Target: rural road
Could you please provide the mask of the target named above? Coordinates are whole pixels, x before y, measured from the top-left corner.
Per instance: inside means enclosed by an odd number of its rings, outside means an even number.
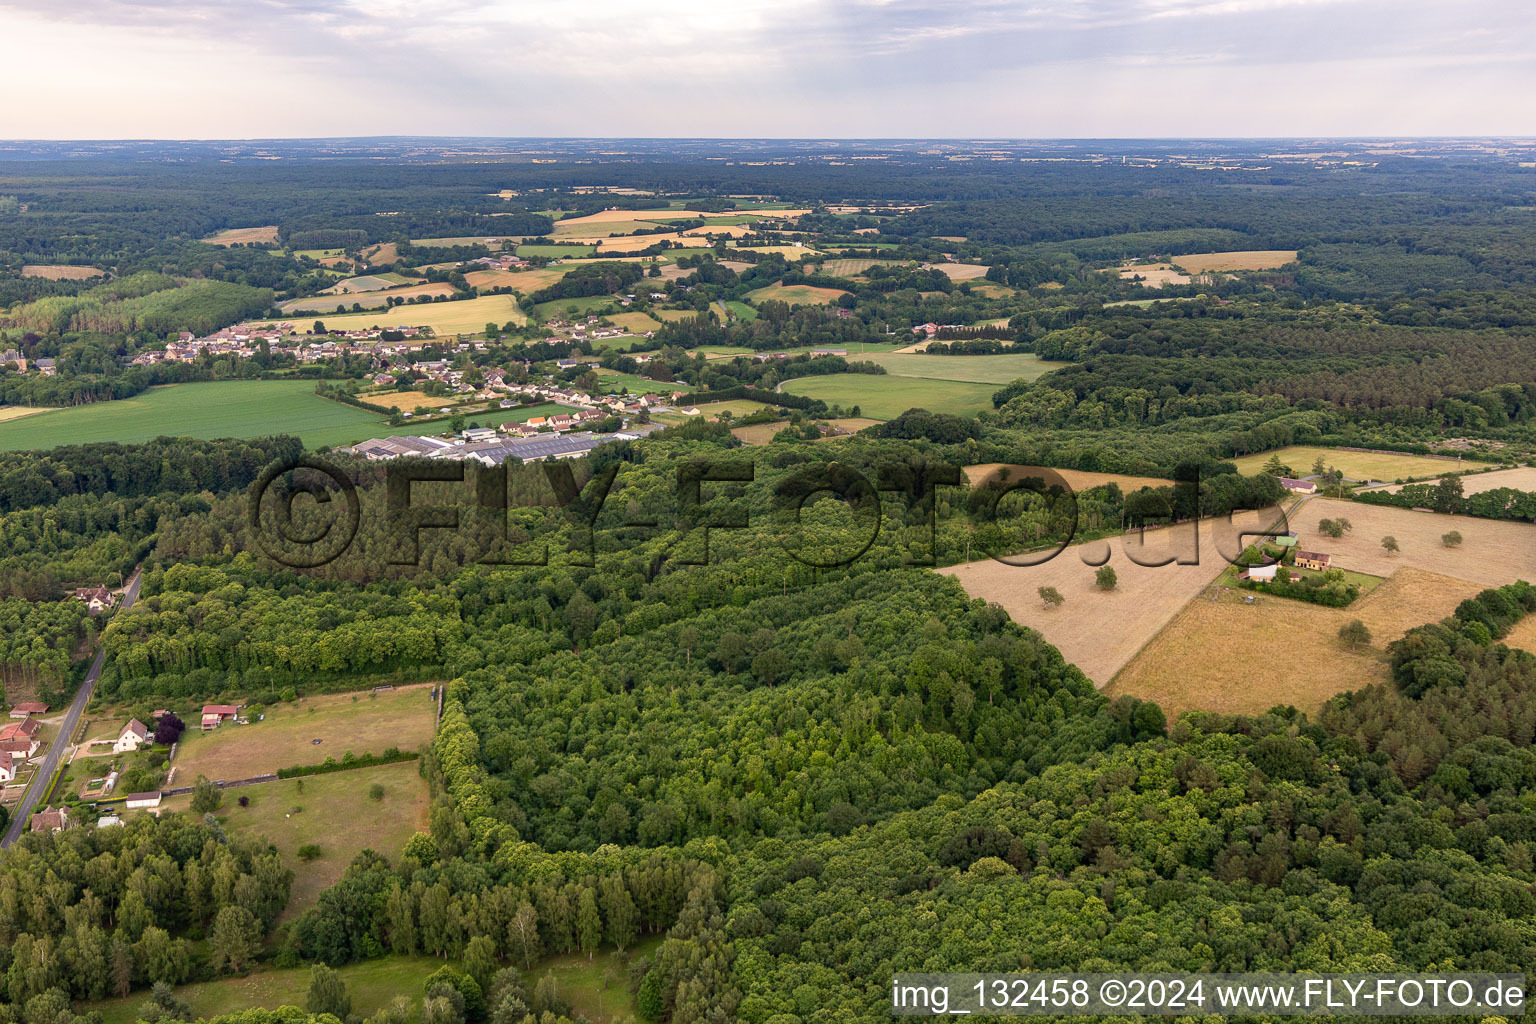
[[[92,695],[104,662],[105,648],[99,650],[84,680],[78,690],[66,713],[58,734],[20,801],[13,810],[13,817],[0,843],[0,849],[12,845],[28,827],[32,811],[58,771],[65,750]],[[137,596],[141,579],[140,570],[136,568],[123,592],[119,612],[129,609]]]

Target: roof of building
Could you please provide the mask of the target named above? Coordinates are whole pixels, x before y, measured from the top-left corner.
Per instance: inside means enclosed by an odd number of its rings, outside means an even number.
[[[1307,559],[1305,560],[1328,561],[1332,557],[1327,553],[1307,551],[1298,549],[1294,555],[1297,560]]]
[[[135,718],[130,720],[123,729],[123,733],[131,733],[142,740],[150,738],[150,730],[141,722]]]
[[[36,813],[30,818],[30,830],[35,831],[46,831],[66,827],[68,820],[66,809],[61,808],[57,810],[47,810]]]
[[[41,731],[41,723],[37,720],[29,717],[20,721],[10,723],[0,728],[0,740],[23,738],[32,739]]]
[[[204,705],[202,712],[204,714],[235,715],[238,711],[238,706],[235,705],[215,704]]]
[[[12,709],[12,714],[27,714],[25,715],[46,713],[49,707],[49,704],[38,702],[23,702],[15,705]]]
[[[150,801],[159,802],[162,798],[163,794],[158,791],[136,793],[128,794],[126,800],[132,802]]]
[[[1316,484],[1310,481],[1300,479],[1281,477],[1279,481],[1283,487],[1290,489],[1299,488],[1315,488]]]

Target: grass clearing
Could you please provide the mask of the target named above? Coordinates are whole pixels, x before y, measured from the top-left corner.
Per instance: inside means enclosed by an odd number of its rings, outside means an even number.
[[[1194,708],[1228,714],[1256,714],[1285,703],[1313,713],[1332,695],[1389,680],[1384,648],[1408,629],[1449,615],[1461,601],[1480,591],[1480,585],[1404,567],[1346,608],[1334,608],[1258,593],[1253,604],[1245,603],[1246,590],[1223,591],[1215,601],[1197,597],[1117,676],[1107,692],[1112,695],[1129,694],[1158,702],[1170,717]],[[1371,631],[1372,642],[1352,651],[1338,640],[1339,628],[1357,618]]]
[[[509,321],[519,325],[526,323],[526,317],[512,294],[478,296],[472,299],[407,305],[392,310],[341,315],[328,315],[322,318],[329,330],[362,330],[403,326],[431,328],[439,337],[456,334],[477,334],[483,332],[487,323],[505,324]]]
[[[1325,467],[1335,467],[1350,480],[1391,480],[1441,475],[1459,468],[1456,460],[1395,453],[1360,452],[1309,446],[1292,446],[1276,450],[1248,455],[1232,460],[1243,475],[1253,475],[1263,471],[1263,467],[1273,455],[1300,474],[1309,475],[1316,459],[1322,457]]]
[[[1298,254],[1296,250],[1251,250],[1243,251],[1191,254],[1171,258],[1170,262],[1192,274],[1252,270],[1273,269],[1296,261]]]
[[[626,984],[628,962],[633,958],[653,955],[664,938],[658,935],[648,937],[636,943],[624,954],[608,948],[598,951],[592,960],[577,952],[543,960],[523,976],[525,991],[531,994],[542,977],[553,973],[560,996],[571,1003],[576,1018],[584,1018],[594,1024],[617,1024],[638,1019],[638,1010]]]
[[[105,272],[94,267],[66,265],[33,265],[29,264],[22,267],[21,276],[57,280],[84,280],[105,276]]]
[[[195,1019],[210,1018],[254,1008],[273,1009],[283,1006],[304,1007],[310,980],[309,966],[295,968],[262,970],[240,977],[184,985],[175,990],[178,997],[188,1003]],[[397,994],[405,994],[419,1004],[427,978],[445,963],[434,957],[408,957],[391,955],[338,968],[352,998],[354,1012],[361,1016],[368,1016],[387,1006]],[[135,1024],[139,1009],[150,996],[147,988],[122,998],[77,1004],[76,1012],[100,1011],[103,1024]]]
[[[596,251],[596,246],[584,244],[521,244],[516,247],[515,252],[520,257],[543,257],[553,259],[592,256]]]
[[[1047,471],[1060,477],[1076,492],[1109,483],[1116,483],[1123,492],[1133,492],[1145,487],[1158,487],[1171,486],[1175,481],[1165,479],[1127,475],[998,463],[985,463],[963,467],[969,486],[974,487],[994,477],[1005,467],[1009,472],[1006,480],[1012,481],[1026,478],[1032,474]]]
[[[208,733],[189,727],[176,759],[178,781],[188,784],[200,774],[215,780],[236,780],[276,771],[283,768],[321,763],[329,756],[339,761],[345,752],[381,754],[392,746],[408,752],[429,741],[435,730],[435,707],[430,699],[431,685],[417,684],[379,693],[331,694],[312,696],[266,708],[264,720],[244,725],[226,724]]]
[[[322,891],[339,880],[348,864],[362,851],[371,849],[395,861],[414,831],[427,831],[430,805],[429,787],[413,761],[259,784],[226,791],[217,815],[227,830],[271,841],[296,876],[283,919],[293,918],[315,903]],[[310,844],[320,846],[321,856],[306,863],[298,858],[298,848]],[[168,799],[163,806],[168,810],[189,810],[191,794]],[[374,801],[369,792],[376,783],[384,788],[383,798]],[[242,808],[238,802],[242,795],[250,804]]]
[[[973,356],[946,356],[915,353],[883,352],[860,354],[850,352],[848,358],[852,360],[873,362],[883,367],[892,375],[927,379],[1003,385],[1020,378],[1032,380],[1067,364],[1042,360],[1032,353],[1014,353]]]
[[[155,387],[130,398],[60,409],[0,422],[0,450],[32,450],[104,441],[143,442],[162,435],[204,438],[248,438],[280,433],[297,434],[309,448],[345,444],[366,438],[384,425],[384,417],[315,395],[313,380],[201,382]]]
[[[714,419],[724,412],[729,412],[733,418],[741,418],[772,407],[760,402],[744,399],[706,403],[695,406],[700,416],[706,419]]]
[[[782,282],[745,293],[747,299],[756,304],[770,300],[784,301],[790,305],[830,305],[849,293],[840,289],[802,285],[786,286]]]
[[[857,405],[863,415],[882,420],[889,420],[912,408],[923,408],[960,415],[970,415],[992,408],[991,397],[996,389],[994,385],[896,376],[849,373],[799,378],[785,382],[782,391],[817,399],[847,408]]]
[[[203,241],[220,246],[228,246],[233,244],[262,243],[276,243],[278,239],[278,225],[267,225],[263,226],[225,229],[204,238]]]

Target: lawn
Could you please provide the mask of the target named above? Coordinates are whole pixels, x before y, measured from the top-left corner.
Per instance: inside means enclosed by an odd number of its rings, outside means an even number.
[[[657,381],[637,375],[623,373],[598,367],[594,369],[598,376],[605,393],[616,393],[627,388],[631,394],[662,393],[669,393],[674,390],[688,390],[689,386]]]
[[[329,330],[361,330],[402,326],[430,327],[439,337],[456,334],[477,334],[483,331],[487,323],[505,324],[509,321],[520,325],[528,322],[514,295],[498,294],[463,300],[436,302],[399,306],[394,310],[323,316],[323,321]]]
[[[1033,380],[1066,364],[1041,360],[1032,353],[966,356],[929,355],[918,353],[883,352],[848,357],[876,363],[886,368],[889,374],[906,377],[1003,385],[1020,378]]]
[[[177,996],[188,1003],[195,1018],[202,1019],[254,1008],[273,1009],[286,1005],[304,1007],[309,984],[310,967],[264,970],[242,977],[186,985],[177,989]],[[355,1014],[369,1016],[388,1005],[396,995],[403,994],[419,1003],[427,978],[445,963],[433,957],[408,957],[392,955],[338,967],[351,997]],[[103,1024],[133,1024],[149,994],[147,989],[119,999],[77,1004],[76,1012],[101,1011]]]
[[[380,754],[392,746],[408,752],[429,741],[435,730],[435,713],[427,683],[377,693],[317,695],[266,708],[264,720],[245,725],[225,725],[208,733],[189,728],[175,761],[178,783],[188,784],[200,774],[216,780],[236,780],[296,766],[320,763],[328,756],[340,760],[345,752]],[[195,725],[195,713],[185,719]]]
[[[757,310],[748,304],[739,300],[729,300],[722,303],[725,307],[734,317],[749,322],[755,320],[758,315]]]
[[[598,952],[592,960],[579,953],[553,957],[542,961],[524,975],[524,989],[531,994],[541,978],[548,974],[554,974],[560,996],[570,1003],[578,1018],[585,1018],[595,1024],[616,1024],[637,1019],[637,1008],[626,986],[627,964],[631,958],[653,955],[664,938],[658,935],[640,940],[623,954],[606,948]]]
[[[662,325],[644,312],[612,313],[606,317],[613,325],[634,334],[641,334],[659,329]]]
[[[0,423],[0,450],[24,450],[105,441],[130,443],[146,441],[162,435],[213,438],[228,437],[247,438],[279,433],[297,434],[309,448],[353,443],[379,431],[385,424],[382,416],[316,396],[312,380],[202,382],[156,387],[130,398],[56,410]]]
[[[857,405],[863,415],[882,420],[892,419],[911,408],[920,408],[960,415],[970,415],[992,408],[991,396],[997,390],[994,385],[952,381],[943,381],[888,375],[853,374],[849,373],[800,378],[785,382],[783,390],[789,393],[818,399],[847,408]]]
[[[739,419],[758,412],[769,407],[759,402],[743,399],[702,404],[695,407],[703,418],[716,418],[723,412],[729,412],[733,418]]]
[[[427,831],[430,797],[427,781],[419,775],[418,762],[412,761],[259,784],[226,791],[217,816],[228,831],[262,838],[276,846],[285,864],[294,870],[295,878],[284,918],[294,917],[313,905],[323,890],[336,882],[357,854],[369,848],[395,861],[414,831]],[[190,807],[190,794],[168,799],[163,806],[172,812]],[[312,844],[320,848],[320,856],[306,863],[298,858],[299,847]],[[383,786],[385,796],[375,801],[369,792],[374,784]],[[238,804],[241,796],[250,802],[245,808]]]
[[[1310,475],[1315,460],[1321,456],[1326,466],[1336,467],[1347,479],[1392,481],[1401,478],[1437,476],[1460,468],[1455,460],[1405,454],[1344,451],[1321,447],[1294,446],[1272,451],[1253,454],[1233,460],[1241,474],[1252,475],[1259,473],[1271,457],[1278,455],[1281,461],[1299,474]]]
[[[615,308],[618,301],[611,294],[551,300],[535,305],[536,315],[542,322],[554,319],[566,319],[572,316],[583,316],[598,313]]]

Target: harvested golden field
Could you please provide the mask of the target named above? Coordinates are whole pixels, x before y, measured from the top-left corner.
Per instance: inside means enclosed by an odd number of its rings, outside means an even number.
[[[706,225],[699,227],[684,230],[682,234],[688,236],[712,236],[734,238],[744,237],[755,233],[751,226],[741,225]]]
[[[1232,460],[1242,475],[1253,475],[1263,471],[1263,467],[1273,455],[1300,474],[1309,475],[1316,459],[1322,457],[1325,466],[1336,468],[1351,480],[1390,480],[1440,475],[1459,467],[1454,459],[1385,452],[1354,451],[1308,446],[1292,446],[1276,450],[1248,455]]]
[[[1146,487],[1172,486],[1173,481],[1165,479],[1064,469],[1050,469],[1049,471],[1059,475],[1076,492],[1111,482],[1116,483],[1125,493]],[[1016,480],[1028,476],[1031,471],[1039,472],[1046,467],[1023,466],[1015,464],[987,463],[963,467],[970,486],[974,487],[997,474],[999,470],[1006,468],[1010,471],[1009,480]]]
[[[1123,669],[1107,690],[1110,695],[1128,694],[1158,702],[1170,717],[1192,708],[1228,714],[1255,714],[1286,703],[1312,713],[1332,695],[1388,680],[1385,646],[1410,628],[1448,616],[1460,602],[1480,591],[1480,585],[1405,567],[1347,608],[1331,608],[1260,593],[1252,605],[1244,602],[1245,591],[1224,589],[1217,601],[1198,596]],[[1338,640],[1338,629],[1357,618],[1371,631],[1372,642],[1352,651]]]
[[[792,305],[827,305],[835,302],[841,297],[850,293],[840,289],[818,287],[806,285],[785,286],[781,282],[776,284],[748,292],[745,297],[755,304],[770,300],[782,301]]]
[[[321,293],[331,295],[384,290],[395,286],[400,283],[381,276],[360,275],[339,280]]]
[[[1499,586],[1520,579],[1536,582],[1536,525],[1507,522],[1375,506],[1334,499],[1314,498],[1303,503],[1291,516],[1291,527],[1297,532],[1301,549],[1330,553],[1337,567],[1380,576],[1390,576],[1400,567],[1415,568],[1485,586]],[[1348,519],[1354,528],[1339,539],[1327,538],[1316,531],[1321,518]],[[1452,529],[1462,534],[1463,543],[1457,548],[1446,548],[1440,538]],[[1400,543],[1400,553],[1388,554],[1381,545],[1381,538],[1390,535]]]
[[[432,684],[416,684],[374,694],[368,692],[319,695],[267,708],[264,721],[243,725],[227,724],[205,733],[191,727],[184,736],[175,762],[178,780],[189,784],[200,774],[216,780],[235,780],[273,772],[282,768],[318,764],[330,756],[339,761],[346,752],[380,754],[392,747],[409,752],[430,741],[435,731],[435,706],[430,697]]]
[[[215,245],[226,246],[238,243],[275,243],[278,238],[278,225],[225,229],[202,240]]]
[[[458,401],[458,397],[428,395],[420,391],[391,391],[378,393],[362,393],[357,396],[368,403],[388,408],[397,408],[404,412],[412,412],[419,407],[435,409],[453,405]]]
[[[1199,564],[1171,564],[1153,567],[1132,562],[1131,553],[1141,562],[1155,562],[1171,556],[1190,557],[1196,538],[1193,525],[1186,523],[1167,529],[1147,532],[1144,539],[1135,535],[1072,545],[1041,565],[1015,566],[988,559],[938,569],[940,573],[957,578],[970,596],[1000,604],[1015,621],[1037,630],[1100,687],[1104,686],[1194,597],[1202,592],[1227,565],[1218,550],[1236,547],[1225,521],[1207,520],[1199,523]],[[1101,592],[1095,584],[1096,567],[1107,559],[1119,577],[1115,590]],[[1045,608],[1037,593],[1038,587],[1055,587],[1066,600],[1059,608]],[[1238,528],[1254,528],[1260,520],[1255,512],[1233,517]]]
[[[1296,250],[1252,250],[1244,251],[1192,254],[1173,257],[1170,262],[1192,274],[1249,270],[1273,269],[1295,261],[1298,255]]]
[[[83,280],[103,276],[105,272],[94,267],[54,265],[33,265],[29,264],[22,267],[22,276],[55,280]]]
[[[1536,616],[1528,615],[1518,623],[1502,641],[1508,646],[1536,654]]]
[[[923,269],[937,270],[943,273],[953,281],[969,281],[984,278],[989,269],[987,266],[957,263],[933,263],[924,265]]]
[[[1161,288],[1170,284],[1181,285],[1190,283],[1191,278],[1178,268],[1166,263],[1158,263],[1147,265],[1123,265],[1119,268],[1110,268],[1117,271],[1122,279],[1129,281],[1139,277],[1142,286],[1150,288]]]
[[[1499,488],[1511,488],[1524,491],[1536,491],[1536,467],[1517,467],[1512,469],[1498,470],[1486,473],[1475,473],[1461,476],[1464,495],[1471,495]],[[1401,489],[1401,485],[1394,484],[1379,489],[1389,493],[1395,493]]]
[[[593,239],[588,240],[597,245],[599,253],[622,252],[639,252],[664,239],[670,241],[674,247],[693,248],[708,248],[712,243],[702,236],[686,235],[674,232],[643,235]]]
[[[504,324],[510,321],[520,325],[527,322],[527,317],[517,303],[516,296],[509,294],[480,296],[473,299],[399,306],[393,309],[340,315],[330,314],[323,317],[326,327],[333,330],[364,330],[376,327],[385,328],[401,326],[431,327],[439,337],[456,333],[473,334],[483,332],[486,323]]]
[[[17,419],[34,414],[54,411],[54,407],[42,407],[24,406],[2,405],[0,409],[0,422]]]
[[[737,247],[744,251],[751,251],[764,254],[774,254],[782,256],[789,260],[793,261],[808,255],[820,255],[819,251],[806,246],[786,245],[752,245]]]
[[[367,250],[363,251],[362,255],[365,260],[372,264],[392,264],[399,260],[398,245],[393,242],[379,244]]]

